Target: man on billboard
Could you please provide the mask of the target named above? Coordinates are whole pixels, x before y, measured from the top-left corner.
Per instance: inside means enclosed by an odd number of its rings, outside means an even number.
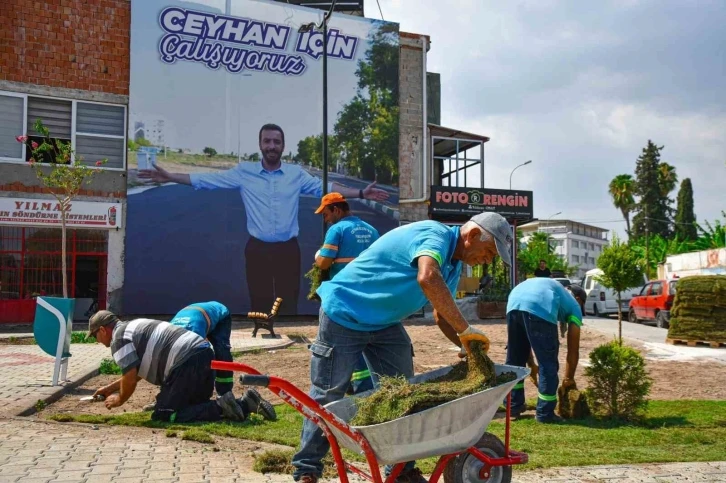
[[[378,375],[412,377],[414,372],[412,343],[400,321],[422,308],[428,301],[433,305],[435,316],[444,321],[439,326],[447,338],[455,337],[459,347],[479,340],[488,351],[490,343],[485,334],[470,325],[461,313],[453,297],[460,279],[463,263],[471,266],[491,262],[497,253],[506,264],[511,258],[512,236],[510,226],[502,216],[488,211],[477,215],[461,227],[450,227],[435,221],[421,221],[402,226],[386,233],[345,267],[336,277],[321,284],[317,291],[321,299],[318,334],[310,347],[311,397],[323,406],[343,398],[355,366],[361,354],[365,354],[372,370]],[[322,460],[330,446],[321,429],[313,421],[305,420],[301,437],[301,449],[293,456],[294,480],[304,483],[317,483],[323,472]],[[395,480],[399,483],[427,483],[413,462],[408,462],[404,470]],[[392,468],[386,467],[389,475]]]
[[[329,270],[331,280],[348,264],[378,239],[380,235],[374,227],[351,214],[349,205],[344,197],[340,193],[332,192],[323,197],[320,205],[314,213],[323,215],[325,222],[333,225],[327,230],[323,246],[316,254],[315,264],[322,270]],[[355,366],[351,379],[349,391],[353,394],[357,394],[373,389],[373,382],[369,368],[362,354]]]
[[[285,147],[285,139],[283,129],[275,124],[265,124],[260,129],[258,138],[262,159],[261,163],[244,162],[231,169],[217,173],[171,173],[157,166],[152,170],[139,170],[138,177],[158,183],[178,183],[192,186],[196,190],[239,189],[245,208],[247,217],[247,228],[250,238],[245,247],[246,277],[252,311],[267,311],[276,297],[284,299],[289,313],[297,313],[297,304],[300,287],[301,269],[300,249],[297,238],[299,233],[298,217],[299,197],[303,195],[322,196],[323,192],[322,180],[310,174],[297,164],[282,164],[282,157]],[[360,198],[382,201],[388,198],[388,193],[375,187],[375,181],[359,191],[334,182],[329,185],[330,191],[336,191],[349,198]]]

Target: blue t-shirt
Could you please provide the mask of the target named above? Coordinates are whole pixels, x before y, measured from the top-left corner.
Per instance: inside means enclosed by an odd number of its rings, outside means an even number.
[[[177,313],[170,323],[173,325],[181,327],[197,334],[202,338],[206,338],[209,332],[211,332],[221,320],[229,316],[229,312],[226,306],[218,302],[210,301],[212,302],[197,303],[191,304]],[[200,308],[205,312],[209,318],[209,328],[206,318]]]
[[[347,264],[357,257],[375,241],[379,238],[379,233],[374,227],[354,216],[347,216],[330,227],[326,234],[324,244],[320,251],[320,256],[334,259],[333,265],[331,265],[329,273],[331,278],[335,277]]]
[[[425,255],[433,258],[438,262],[444,279],[453,295],[458,285],[463,263],[452,259],[459,235],[459,227],[448,227],[438,222],[426,220],[402,226],[385,234],[344,268],[334,279],[321,284],[317,291],[322,301],[322,308],[331,320],[349,329],[363,331],[376,331],[396,324],[406,317],[419,310],[426,304],[427,300],[417,280],[418,272],[418,257]]]
[[[561,285],[558,281],[548,278],[537,277],[526,280],[516,286],[509,295],[507,307],[507,313],[514,310],[527,312],[554,324],[559,322],[572,323],[581,326],[583,317],[579,304],[573,295]]]

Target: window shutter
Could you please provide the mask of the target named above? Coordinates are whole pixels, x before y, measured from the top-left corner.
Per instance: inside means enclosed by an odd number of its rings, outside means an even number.
[[[33,127],[37,119],[41,119],[46,128],[48,128],[51,138],[57,138],[67,140],[71,140],[72,115],[72,104],[70,101],[33,97],[28,97],[27,135],[41,135],[35,131]]]
[[[22,159],[23,146],[15,140],[16,136],[25,134],[23,127],[23,118],[24,98],[20,97],[0,95],[0,157],[4,157],[16,159]]]

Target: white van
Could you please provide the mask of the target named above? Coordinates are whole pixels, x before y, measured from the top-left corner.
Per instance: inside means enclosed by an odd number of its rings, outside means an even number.
[[[603,287],[595,278],[603,273],[600,269],[596,268],[586,272],[583,284],[583,288],[587,294],[587,300],[585,306],[585,310],[587,314],[592,314],[597,317],[601,315],[617,314],[618,310],[617,303],[617,294],[614,290]],[[638,287],[634,287],[622,293],[621,294],[621,310],[624,315],[626,321],[629,310],[629,305],[631,298],[639,294],[642,288],[647,282],[647,278],[643,274],[643,284]]]

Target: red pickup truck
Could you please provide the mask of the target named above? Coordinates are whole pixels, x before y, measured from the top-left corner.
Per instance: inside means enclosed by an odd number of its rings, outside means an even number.
[[[629,321],[635,323],[646,321],[655,321],[657,326],[661,328],[669,328],[670,312],[676,291],[676,286],[677,280],[651,280],[644,286],[639,294],[631,299],[629,306]]]

